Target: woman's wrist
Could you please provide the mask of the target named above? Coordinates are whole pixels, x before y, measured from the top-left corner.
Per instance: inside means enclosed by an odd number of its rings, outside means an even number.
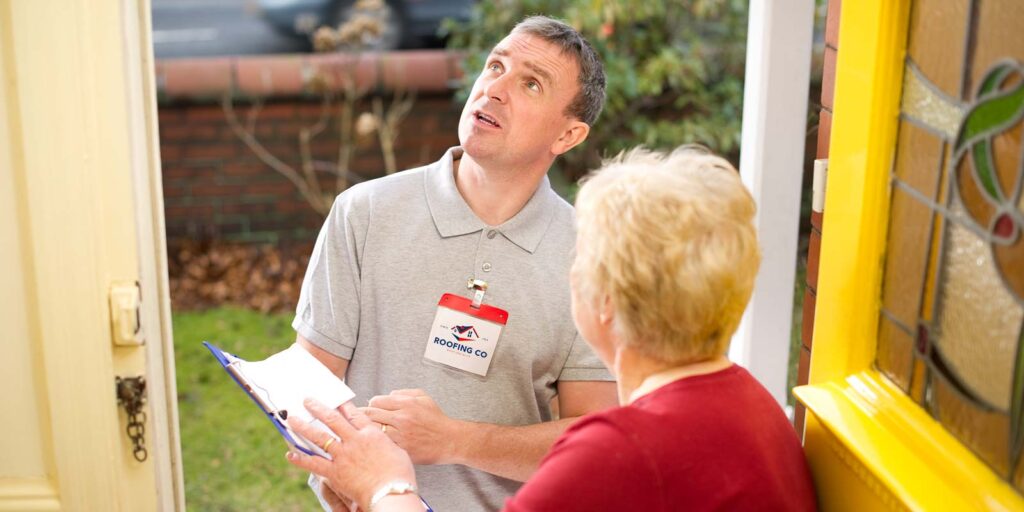
[[[409,480],[405,479],[393,479],[375,488],[370,496],[360,501],[363,509],[369,512],[378,512],[392,510],[417,510],[414,508],[394,508],[398,505],[402,505],[407,501],[410,503],[421,503],[418,494],[418,489],[414,479]],[[413,500],[397,500],[392,498],[411,497]],[[389,502],[387,506],[383,505],[384,502]]]
[[[423,504],[418,494],[412,493],[406,493],[404,494],[388,494],[381,499],[371,508],[366,508],[367,512],[418,512],[424,510]]]

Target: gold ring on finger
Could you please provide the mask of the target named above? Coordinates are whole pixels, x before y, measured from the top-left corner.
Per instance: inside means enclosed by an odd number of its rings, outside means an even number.
[[[334,442],[335,442],[335,438],[331,437],[324,444],[322,448],[324,452],[328,451],[330,445]]]
[[[381,427],[382,432],[385,434],[387,433],[388,424],[382,424]]]

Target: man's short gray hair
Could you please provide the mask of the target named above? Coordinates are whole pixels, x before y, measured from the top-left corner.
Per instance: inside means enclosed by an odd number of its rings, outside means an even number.
[[[559,47],[563,52],[572,56],[577,62],[579,69],[578,81],[580,90],[567,108],[567,114],[573,116],[592,126],[604,107],[606,79],[603,65],[593,47],[578,31],[564,22],[545,16],[531,16],[518,23],[512,31],[536,36]]]

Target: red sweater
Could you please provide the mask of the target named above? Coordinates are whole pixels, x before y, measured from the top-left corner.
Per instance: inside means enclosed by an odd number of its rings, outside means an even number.
[[[506,511],[560,511],[631,510],[655,511],[706,510],[810,511],[816,508],[813,486],[797,434],[771,395],[742,367],[734,365],[725,370],[675,381],[654,391],[631,404],[587,416],[570,427],[553,446],[536,473],[506,504]]]

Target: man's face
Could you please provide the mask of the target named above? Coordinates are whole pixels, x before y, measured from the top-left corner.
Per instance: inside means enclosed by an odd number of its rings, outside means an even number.
[[[570,55],[563,55],[558,47],[538,37],[527,34],[512,33],[497,45],[488,57],[484,69],[476,81],[460,118],[459,136],[462,147],[478,163],[512,167],[527,166],[553,157],[552,146],[576,120],[566,114],[566,109],[578,92],[578,65]]]

